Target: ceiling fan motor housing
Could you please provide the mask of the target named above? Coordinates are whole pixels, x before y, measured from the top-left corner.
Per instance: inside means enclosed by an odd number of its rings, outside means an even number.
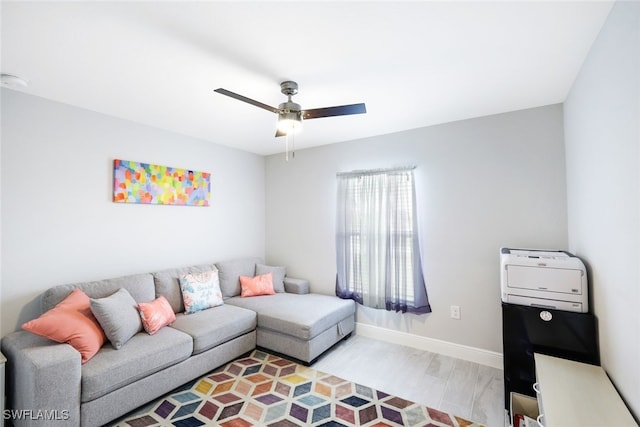
[[[285,95],[290,97],[297,94],[298,92],[298,85],[296,82],[292,81],[285,81],[280,84],[281,88],[281,92]]]

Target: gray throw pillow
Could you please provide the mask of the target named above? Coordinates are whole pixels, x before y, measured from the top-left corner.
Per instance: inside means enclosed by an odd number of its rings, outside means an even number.
[[[137,308],[137,303],[128,291],[121,287],[120,289],[108,297],[96,299],[90,298],[90,304],[91,310],[101,326],[112,345],[116,349],[120,348],[137,333],[142,330],[142,323]]]
[[[286,268],[282,266],[269,266],[261,264],[256,264],[255,274],[258,275],[266,274],[270,272],[272,273],[272,277],[273,285],[275,292],[280,293],[285,293],[284,280],[285,275],[286,277]]]

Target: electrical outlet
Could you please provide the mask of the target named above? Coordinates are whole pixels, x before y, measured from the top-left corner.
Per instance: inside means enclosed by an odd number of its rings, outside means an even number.
[[[451,305],[453,306],[450,306],[450,317],[454,319],[460,320],[461,316],[460,315],[460,306],[455,305]]]

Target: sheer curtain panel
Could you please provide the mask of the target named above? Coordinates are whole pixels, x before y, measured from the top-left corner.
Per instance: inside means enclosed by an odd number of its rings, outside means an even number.
[[[423,276],[418,239],[413,167],[402,169],[365,171],[337,174],[337,215],[336,222],[337,272],[336,294],[342,298],[350,298],[365,306],[393,311],[424,313],[431,312]]]

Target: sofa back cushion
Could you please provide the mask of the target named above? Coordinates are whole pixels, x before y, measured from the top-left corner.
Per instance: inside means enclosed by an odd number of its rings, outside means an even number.
[[[272,273],[273,287],[276,293],[281,293],[285,292],[284,281],[286,274],[286,267],[282,266],[270,266],[262,264],[257,264],[255,274],[256,276],[263,275],[268,273]]]
[[[104,298],[113,294],[121,288],[126,289],[136,302],[146,302],[155,299],[155,290],[153,276],[148,274],[138,274],[109,279],[104,280],[63,285],[53,287],[44,292],[41,302],[43,313],[51,309],[67,297],[75,289],[80,289],[90,298]]]
[[[241,294],[240,276],[255,277],[256,264],[259,264],[263,262],[261,258],[243,258],[241,259],[237,259],[219,262],[215,264],[219,272],[220,286],[222,292],[223,298],[228,298],[237,296]]]
[[[155,286],[155,297],[164,296],[171,306],[175,313],[182,313],[185,309],[179,279],[182,276],[186,274],[199,273],[215,270],[214,264],[203,264],[180,268],[174,268],[152,273]]]

